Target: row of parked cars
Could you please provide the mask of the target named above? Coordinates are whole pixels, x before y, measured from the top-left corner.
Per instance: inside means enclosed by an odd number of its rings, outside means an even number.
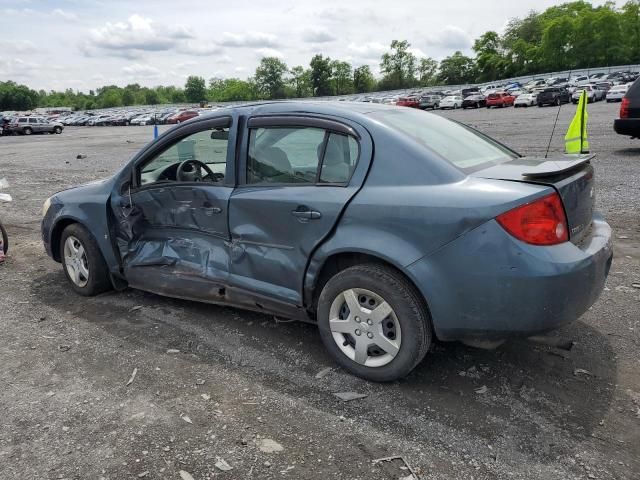
[[[59,119],[64,125],[79,126],[117,126],[140,125],[169,124],[177,124],[198,116],[204,111],[212,111],[209,109],[184,109],[186,108],[148,109],[143,110],[137,109],[120,109],[96,112],[89,111],[85,112],[70,114]]]
[[[509,82],[452,90],[435,90],[413,89],[400,94],[383,93],[343,97],[338,100],[345,100],[388,104],[426,109],[446,109],[514,106],[519,107],[565,103],[569,101],[577,102],[581,91],[586,89],[589,102],[604,100],[611,101],[620,101],[631,83],[639,76],[639,72],[614,72],[609,74],[598,73],[588,76],[584,75],[569,77],[536,78],[526,83],[516,82]],[[545,95],[539,96],[544,91]]]
[[[570,102],[577,103],[582,92],[586,90],[588,103],[604,100],[608,102],[621,101],[631,84],[611,85],[607,81],[574,87],[560,86],[552,86],[504,90],[500,91],[493,90],[489,92],[472,87],[455,92],[430,92],[420,95],[416,94],[404,97],[399,97],[395,105],[425,109],[490,108],[495,107],[500,108],[513,106],[520,107],[554,105],[558,106]]]

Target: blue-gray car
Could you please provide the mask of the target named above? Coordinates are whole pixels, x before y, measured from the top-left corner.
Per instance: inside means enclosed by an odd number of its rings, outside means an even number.
[[[145,147],[111,178],[57,193],[45,202],[42,235],[47,253],[62,265],[72,288],[81,295],[95,295],[109,289],[134,288],[166,296],[239,307],[315,323],[328,352],[344,369],[372,381],[390,381],[405,376],[421,361],[435,339],[482,345],[549,331],[578,318],[599,298],[612,261],[611,228],[595,210],[593,157],[560,155],[551,159],[527,158],[467,126],[424,111],[371,104],[339,102],[271,102],[221,109],[176,126]]]

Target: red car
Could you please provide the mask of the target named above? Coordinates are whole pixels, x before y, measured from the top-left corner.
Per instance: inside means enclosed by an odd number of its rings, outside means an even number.
[[[506,92],[496,92],[488,95],[486,102],[486,108],[496,107],[500,107],[513,106],[516,97]]]
[[[414,108],[419,108],[420,106],[420,99],[417,97],[400,97],[396,103],[397,106],[402,106]]]
[[[171,124],[178,124],[195,117],[199,115],[197,111],[189,110],[185,110],[187,111],[182,111],[175,114],[171,116],[167,119],[166,123]]]

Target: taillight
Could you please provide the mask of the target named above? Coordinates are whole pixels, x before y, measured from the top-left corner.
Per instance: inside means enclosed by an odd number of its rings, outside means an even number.
[[[629,116],[629,106],[630,102],[628,97],[624,97],[621,103],[619,117],[622,118],[628,118]]]
[[[554,245],[568,241],[568,230],[567,221],[561,199],[557,193],[552,194],[499,215],[496,219],[503,228],[513,236],[520,240],[533,245]]]

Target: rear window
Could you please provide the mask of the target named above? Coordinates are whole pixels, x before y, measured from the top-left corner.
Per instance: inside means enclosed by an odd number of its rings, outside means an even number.
[[[467,173],[517,158],[517,154],[485,136],[462,124],[448,120],[442,117],[424,112],[411,109],[372,112],[371,117],[411,138],[415,141],[433,151],[446,160]]]

